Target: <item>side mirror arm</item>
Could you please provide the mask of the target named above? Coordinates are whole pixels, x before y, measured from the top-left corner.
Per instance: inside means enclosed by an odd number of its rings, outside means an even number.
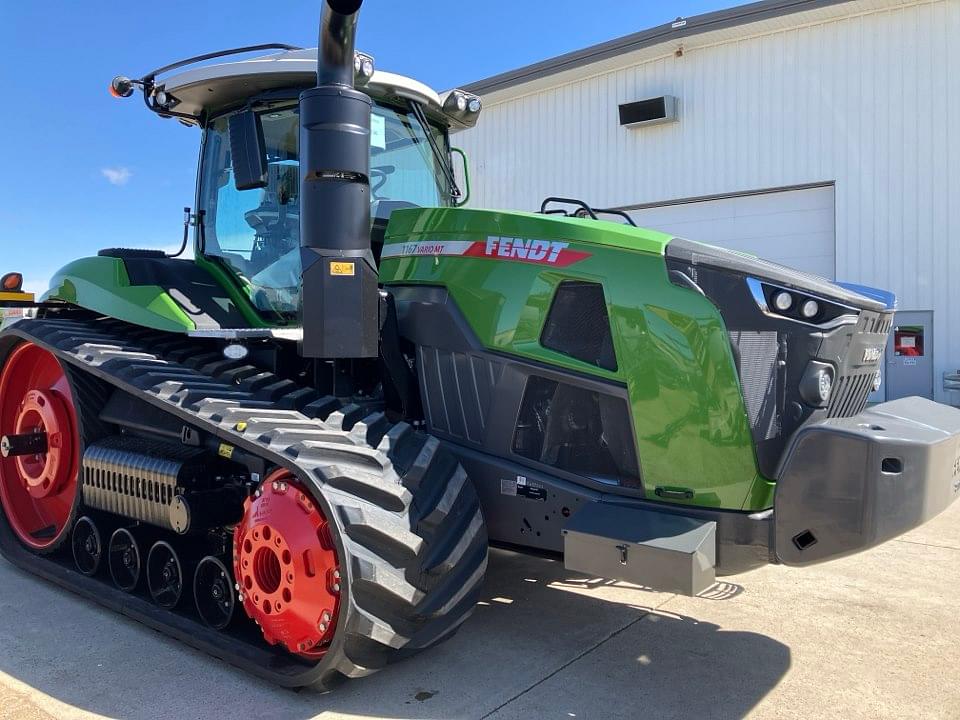
[[[461,148],[451,147],[450,149],[451,155],[455,154],[459,155],[462,161],[462,169],[464,184],[464,191],[463,196],[454,200],[454,207],[460,207],[466,205],[470,198],[471,190],[469,167],[467,155]]]

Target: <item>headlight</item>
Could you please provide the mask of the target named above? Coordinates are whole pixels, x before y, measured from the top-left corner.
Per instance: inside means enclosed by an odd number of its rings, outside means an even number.
[[[354,59],[355,82],[361,85],[365,85],[373,76],[375,69],[374,59],[370,56],[364,53],[359,52],[355,52]]]
[[[882,384],[882,371],[879,369],[877,369],[874,378],[872,389],[873,392],[877,392],[881,388]]]
[[[801,315],[806,319],[813,319],[819,312],[820,308],[818,303],[814,300],[806,300],[801,307]]]
[[[852,325],[857,323],[860,312],[858,308],[813,295],[803,290],[781,286],[755,278],[747,277],[746,281],[751,295],[763,314],[829,329],[844,325]]]
[[[473,127],[477,121],[480,112],[482,108],[482,102],[479,97],[471,93],[458,89],[454,89],[445,94],[443,98],[443,112],[457,122],[462,127]]]
[[[815,407],[827,407],[832,393],[835,372],[833,366],[828,363],[811,360],[808,364],[800,383],[799,389],[802,399],[809,405]]]
[[[790,309],[793,304],[793,298],[791,294],[785,291],[780,291],[775,294],[773,300],[774,307],[779,311],[784,312]]]

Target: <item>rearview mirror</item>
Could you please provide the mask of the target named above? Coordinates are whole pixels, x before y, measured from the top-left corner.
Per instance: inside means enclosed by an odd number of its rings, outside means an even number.
[[[460,207],[466,204],[470,198],[470,181],[468,159],[466,154],[462,149],[455,147],[450,148],[451,155],[458,155],[462,162],[462,176],[464,183],[464,187],[462,196],[454,199],[454,207]]]
[[[244,110],[229,117],[229,138],[235,186],[238,191],[267,187],[268,167],[262,126],[259,115],[251,110]]]

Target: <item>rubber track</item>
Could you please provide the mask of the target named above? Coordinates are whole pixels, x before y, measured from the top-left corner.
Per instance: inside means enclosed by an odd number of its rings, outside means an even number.
[[[20,321],[0,334],[0,361],[13,340],[29,340],[53,352],[64,363],[87,373],[101,383],[122,389],[235,446],[291,471],[312,493],[339,530],[337,544],[350,596],[342,598],[337,633],[325,657],[314,665],[263,643],[214,631],[189,616],[160,609],[143,598],[121,592],[105,582],[83,576],[61,564],[29,553],[17,542],[0,512],[0,550],[13,563],[255,674],[285,686],[332,685],[342,677],[358,677],[450,636],[475,607],[487,560],[487,538],[476,492],[457,462],[438,442],[403,423],[391,425],[383,414],[358,405],[341,406],[336,400],[241,362],[225,360],[215,345],[108,320],[49,319]]]

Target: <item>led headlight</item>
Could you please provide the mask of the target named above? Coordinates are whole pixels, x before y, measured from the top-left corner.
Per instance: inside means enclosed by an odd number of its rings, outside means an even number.
[[[474,94],[458,89],[453,89],[444,95],[442,107],[445,114],[456,121],[461,127],[473,127],[476,123],[482,107],[482,100]]]
[[[374,59],[370,56],[356,51],[354,58],[355,79],[361,84],[366,84],[372,77],[375,70]]]
[[[877,392],[881,388],[882,384],[882,371],[878,368],[874,377],[874,381],[872,387],[872,392]]]
[[[835,373],[833,366],[827,363],[812,360],[807,366],[799,386],[799,391],[802,398],[808,405],[815,407],[825,407],[829,402],[832,392]]]
[[[820,312],[820,306],[816,301],[811,299],[812,300],[806,300],[801,306],[800,311],[802,316],[806,319],[812,319]]]
[[[775,309],[782,312],[789,310],[792,306],[794,301],[792,296],[789,292],[783,291],[778,291],[773,298],[773,304]]]

